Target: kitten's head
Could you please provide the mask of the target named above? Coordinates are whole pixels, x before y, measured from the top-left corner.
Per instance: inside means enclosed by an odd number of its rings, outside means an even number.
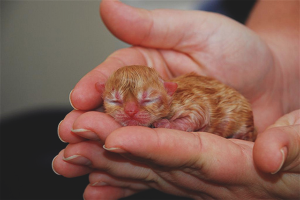
[[[99,86],[103,95],[105,112],[112,116],[117,121],[124,126],[136,125],[141,126],[149,126],[155,121],[163,117],[167,116],[170,110],[170,105],[171,97],[177,88],[177,84],[170,82],[164,82],[159,75],[154,69],[144,66],[133,65],[120,68],[113,74],[109,77],[106,83]]]

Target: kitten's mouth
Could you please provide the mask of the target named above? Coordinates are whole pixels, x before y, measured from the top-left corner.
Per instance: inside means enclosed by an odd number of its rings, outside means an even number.
[[[130,118],[132,119],[128,119],[121,122],[122,125],[125,126],[144,126],[148,127],[150,125],[149,121],[150,122],[149,120],[138,119]]]
[[[143,124],[139,124],[141,123],[135,120],[131,120],[127,122],[127,126],[145,126]]]
[[[151,117],[148,113],[142,112],[140,112],[133,116],[129,116],[124,113],[118,113],[118,114],[113,116],[116,120],[117,121],[123,126],[150,126],[150,125],[152,122],[153,121]]]

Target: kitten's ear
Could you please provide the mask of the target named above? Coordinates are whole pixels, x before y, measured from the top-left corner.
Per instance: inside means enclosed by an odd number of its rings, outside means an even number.
[[[102,94],[103,94],[103,93],[105,89],[105,83],[97,82],[95,85],[96,90]]]
[[[177,83],[173,82],[164,82],[164,86],[168,94],[168,95],[172,96],[177,89],[178,86]]]

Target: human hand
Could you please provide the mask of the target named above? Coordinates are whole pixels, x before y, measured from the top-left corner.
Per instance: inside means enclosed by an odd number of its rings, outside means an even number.
[[[87,134],[102,141],[86,141],[70,145],[58,155],[54,161],[53,166],[58,173],[68,177],[72,177],[90,173],[89,179],[91,184],[87,186],[84,195],[85,199],[118,199],[149,188],[154,188],[171,194],[199,199],[211,198],[220,199],[282,198],[286,199],[299,198],[300,170],[300,136],[300,109],[284,116],[264,132],[259,135],[255,144],[247,141],[235,139],[227,139],[208,133],[197,132],[191,133],[168,129],[152,129],[144,127],[120,127],[113,119],[103,113],[93,112],[88,112],[75,119],[72,127],[76,130],[88,129],[94,131]],[[68,142],[74,140],[75,135],[67,134],[65,137]],[[66,129],[67,124],[61,124],[61,130]],[[76,132],[81,136],[86,136],[86,132]],[[104,142],[108,151],[101,148]],[[107,123],[114,125],[109,127],[103,126]],[[68,120],[72,121],[69,114]],[[67,162],[62,159],[66,158]]]
[[[108,76],[119,67],[135,64],[146,65],[154,68],[166,79],[174,77],[193,71],[199,74],[213,77],[235,88],[250,100],[253,108],[255,122],[257,129],[261,131],[271,124],[283,114],[283,107],[280,100],[280,90],[273,89],[283,85],[278,64],[268,46],[254,32],[242,25],[224,16],[205,12],[197,11],[159,10],[150,11],[132,8],[118,1],[103,0],[100,7],[102,19],[112,33],[122,40],[134,45],[133,47],[119,50],[108,57],[106,61],[101,64],[83,78],[75,87],[70,97],[73,106],[80,110],[91,110],[101,105],[102,101],[100,92],[95,89],[95,84],[105,82]]]
[[[295,173],[299,175],[300,171],[300,110],[297,110],[285,115],[279,119],[265,131],[258,135],[258,137],[254,145],[253,154],[254,161],[259,170],[268,173],[277,173],[280,169],[280,172],[286,172]],[[298,175],[295,179],[297,182],[296,186],[299,191],[300,183],[300,179]]]
[[[74,107],[80,110],[93,110],[101,104],[101,94],[94,88],[98,81],[103,83],[111,73],[120,67],[133,64],[147,65],[153,67],[165,78],[170,78],[193,71],[205,75],[214,77],[238,90],[250,100],[253,108],[255,123],[260,133],[284,113],[281,98],[281,90],[274,90],[282,87],[282,76],[279,72],[281,67],[267,44],[259,38],[256,34],[245,27],[223,16],[197,11],[176,11],[166,10],[146,11],[129,7],[117,1],[104,0],[101,5],[102,18],[110,30],[120,39],[136,46],[118,51],[113,54],[104,62],[84,77],[76,86],[70,96],[71,101]],[[183,136],[189,138],[197,138],[196,134],[160,129],[153,130],[138,126],[135,131],[130,127],[119,129],[120,125],[103,113],[76,111],[72,111],[60,125],[60,137],[67,142],[77,144],[71,144],[57,156],[54,162],[54,169],[64,176],[70,177],[77,176],[91,172],[91,182],[96,183],[95,179],[107,181],[111,185],[99,188],[88,186],[85,193],[86,197],[101,195],[105,197],[116,198],[129,195],[141,190],[152,187],[178,195],[185,195],[187,191],[196,197],[198,195],[217,195],[215,191],[226,196],[232,195],[231,191],[244,197],[251,195],[265,197],[269,195],[260,190],[274,187],[267,181],[274,181],[274,176],[261,174],[254,168],[251,151],[253,143],[235,140],[226,140],[210,134],[201,134],[208,147],[215,146],[228,150],[226,161],[246,162],[241,167],[221,164],[211,158],[219,158],[218,152],[224,156],[220,149],[213,149],[200,155],[199,159],[206,167],[204,171],[203,179],[198,179],[196,171],[190,173],[186,180],[182,180],[185,185],[193,181],[191,175],[195,176],[199,182],[194,184],[202,186],[197,189],[191,183],[192,188],[181,189],[175,185],[168,185],[163,181],[176,180],[184,174],[189,166],[179,162],[187,161],[178,156],[178,163],[182,164],[182,168],[176,169],[177,163],[158,163],[165,158],[171,158],[174,153],[192,153],[185,151],[177,145],[173,148],[167,145],[157,149],[170,153],[159,156],[153,152],[153,162],[149,161],[147,155],[152,155],[151,148],[156,146],[142,146],[141,154],[133,154],[133,160],[137,159],[145,163],[130,161],[122,156],[104,151],[101,147],[103,142],[108,146],[109,139],[124,132],[128,138],[141,135],[141,139],[150,140],[152,133],[156,131],[171,144],[182,144],[174,142],[184,140]],[[216,175],[229,168],[227,174],[232,175],[231,180],[213,176],[216,171]],[[87,125],[77,126],[72,123],[76,121],[86,121]],[[84,157],[73,157],[66,162],[62,161],[63,157],[69,158],[77,153]],[[102,142],[85,141],[81,138],[95,139],[100,138]],[[151,181],[155,172],[162,182]],[[250,183],[258,188],[255,193],[248,188]],[[280,179],[276,188],[290,177],[285,175],[285,180]],[[125,152],[136,153],[136,149],[127,148]],[[283,196],[288,192],[280,189],[276,191]],[[162,169],[170,169],[171,174],[165,173],[165,177]],[[149,175],[150,181],[144,181],[144,174]],[[82,161],[91,167],[78,166]],[[184,156],[192,159],[196,152]],[[235,177],[248,172],[250,176]],[[70,131],[77,128],[77,136]],[[207,165],[212,165],[210,174]],[[146,132],[144,137],[139,131]],[[141,146],[143,141],[137,138]],[[85,156],[90,159],[84,161]]]

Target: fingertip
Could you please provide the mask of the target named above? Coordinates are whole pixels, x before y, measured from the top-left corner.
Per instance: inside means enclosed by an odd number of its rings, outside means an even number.
[[[145,34],[148,34],[148,30],[152,21],[148,19],[150,18],[143,9],[135,8],[125,4],[120,1],[116,0],[103,0],[100,5],[100,15],[103,21],[106,26],[111,32],[113,34],[120,39],[128,43],[133,44],[138,44],[145,38]]]
[[[73,91],[72,89],[69,95],[69,100],[70,104],[74,110],[79,110],[73,105],[72,100],[72,95]]]
[[[122,127],[121,126],[118,122],[115,121],[112,117],[105,113],[96,111],[88,111],[90,112],[86,112],[78,117],[74,122],[71,129],[73,133],[81,137],[94,140],[101,141],[105,141],[106,137],[112,132],[118,128]]]
[[[54,165],[55,159],[58,157],[56,156],[55,156],[52,161],[51,165],[53,172],[57,175],[62,175],[60,174],[55,170]]]
[[[64,143],[68,143],[62,139],[60,135],[60,126],[63,121],[64,120],[60,121],[60,123],[59,123],[57,128],[57,132],[59,139]]]
[[[271,128],[269,129],[268,129],[264,132],[259,134],[254,144],[253,151],[253,159],[256,166],[260,171],[267,173],[275,174],[276,173],[281,169],[286,159],[287,154],[288,138],[284,136],[281,132],[279,128]]]
[[[70,96],[70,102],[73,108],[77,110],[85,110],[83,111],[92,110],[98,108],[102,103],[102,94],[96,89],[95,85],[98,81],[103,79],[103,74],[97,72],[97,70],[92,70],[89,74],[85,75],[76,85],[74,89],[71,91]]]
[[[104,149],[111,152],[118,153],[128,153],[122,149],[118,147],[109,147],[109,148],[104,145],[103,144],[103,149]]]
[[[85,111],[92,110],[100,106],[102,102],[102,98],[100,93],[96,90],[94,86],[90,86],[88,85],[82,84],[82,88],[77,88],[73,90],[70,97],[70,101],[72,106],[75,110],[81,110]]]
[[[80,105],[80,99],[79,101],[76,95],[76,93],[74,97],[74,92],[75,88],[73,89],[72,89],[69,95],[69,100],[70,104],[74,110],[83,110],[85,109],[80,109],[76,108],[74,104],[76,104]]]
[[[100,141],[100,139],[97,134],[92,131],[85,129],[79,128],[81,129],[74,129],[70,130],[73,131],[71,132],[83,138],[90,139],[88,140]]]
[[[282,147],[284,148],[280,149],[280,151],[282,155],[281,160],[280,158],[281,162],[279,166],[276,171],[272,172],[271,173],[271,174],[275,174],[279,172],[281,169],[286,159],[287,152],[287,148],[286,147]]]
[[[138,192],[136,190],[128,189],[130,188],[125,188],[110,186],[106,185],[102,186],[93,186],[89,184],[86,188],[84,192],[83,197],[86,200],[105,199],[120,199],[131,195]]]
[[[82,141],[86,139],[72,133],[72,127],[75,120],[85,112],[81,111],[78,111],[74,110],[67,114],[66,117],[59,123],[57,131],[58,132],[58,136],[61,141],[65,143],[77,143]]]

